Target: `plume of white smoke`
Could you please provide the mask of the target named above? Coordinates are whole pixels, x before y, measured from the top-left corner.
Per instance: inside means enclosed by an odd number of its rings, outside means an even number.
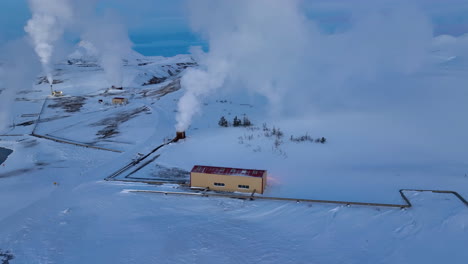
[[[186,92],[179,102],[176,129],[180,131],[187,129],[194,114],[200,111],[200,99],[223,87],[241,87],[262,95],[266,96],[273,105],[272,109],[279,109],[286,104],[306,106],[310,104],[319,104],[325,98],[339,94],[349,88],[348,81],[373,79],[381,72],[411,73],[416,70],[424,61],[432,36],[432,27],[428,19],[416,8],[405,6],[404,7],[367,10],[352,17],[352,25],[348,31],[331,35],[321,33],[316,24],[305,16],[301,8],[302,0],[247,0],[227,1],[205,0],[188,0],[190,19],[193,30],[203,35],[209,42],[209,52],[200,55],[199,68],[188,70],[182,78],[182,85]]]
[[[132,43],[129,38],[127,30],[125,26],[117,16],[109,12],[108,12],[103,16],[98,18],[90,19],[92,22],[85,25],[84,33],[82,35],[82,40],[90,42],[97,52],[100,64],[105,72],[109,85],[119,86],[119,87],[123,85],[123,68],[124,60],[128,55],[132,53]]]
[[[0,47],[1,52],[0,55],[0,132],[5,132],[5,129],[9,127],[14,122],[14,118],[11,114],[12,103],[14,102],[16,93],[20,90],[26,90],[31,89],[33,83],[34,83],[37,71],[40,67],[39,63],[34,58],[34,53],[26,38],[10,41]]]
[[[200,68],[188,70],[182,78],[181,84],[186,89],[186,93],[180,100],[178,105],[177,124],[176,129],[180,131],[187,129],[194,114],[200,111],[200,99],[225,85],[226,81],[240,82],[248,88],[266,95],[273,102],[279,102],[290,76],[287,72],[294,71],[297,67],[293,64],[306,51],[309,40],[309,28],[305,27],[306,19],[298,10],[298,1],[275,1],[272,5],[269,0],[239,1],[207,1],[193,1],[189,2],[192,26],[194,30],[204,35],[209,41],[210,51],[200,56]],[[217,12],[207,12],[207,6],[212,6]],[[287,46],[289,55],[285,54]],[[257,15],[260,10],[262,15]],[[289,23],[284,23],[285,19]]]
[[[70,22],[73,16],[71,5],[69,0],[29,0],[29,5],[32,12],[32,18],[27,23],[25,30],[30,36],[33,42],[35,50],[40,59],[47,76],[49,83],[52,83],[51,62],[55,44],[61,37],[64,31],[66,24]]]
[[[208,59],[220,59],[216,61],[207,61],[204,63],[208,66],[203,69],[189,69],[181,80],[181,85],[184,87],[190,87],[179,101],[178,106],[179,110],[177,116],[177,124],[176,131],[185,131],[190,123],[192,116],[200,111],[200,98],[207,95],[222,86],[229,70],[228,68],[229,63],[222,58],[213,57]],[[218,67],[211,67],[207,65],[215,65]],[[197,52],[202,53],[199,49]]]
[[[97,0],[83,0],[79,1],[63,0],[29,0],[30,6],[33,16],[26,25],[25,30],[31,37],[34,44],[35,50],[39,57],[50,83],[52,83],[51,65],[50,65],[55,46],[63,34],[65,29],[72,29],[81,34],[82,39],[92,44],[98,52],[99,61],[105,72],[110,85],[122,86],[122,61],[125,56],[130,53],[132,44],[128,36],[126,28],[120,21],[124,21],[110,12],[106,12],[101,16],[96,15]]]

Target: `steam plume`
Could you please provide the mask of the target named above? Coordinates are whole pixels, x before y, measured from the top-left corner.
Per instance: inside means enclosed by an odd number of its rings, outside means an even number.
[[[4,130],[12,124],[13,120],[11,113],[11,108],[15,98],[16,94],[19,90],[26,90],[32,87],[32,85],[36,79],[36,75],[41,66],[40,66],[38,61],[34,59],[34,51],[26,38],[19,39],[10,41],[0,47],[1,52],[0,57],[0,132],[4,133]]]
[[[406,74],[417,71],[424,62],[432,36],[432,27],[428,19],[416,8],[406,6],[392,7],[383,9],[375,8],[354,16],[359,10],[350,10],[351,27],[347,31],[334,34],[323,34],[315,22],[307,18],[301,7],[304,2],[297,0],[247,0],[227,1],[205,0],[188,0],[191,28],[207,39],[209,44],[209,53],[199,53],[199,68],[188,70],[182,78],[182,83],[185,93],[179,102],[176,129],[180,131],[188,128],[193,116],[200,111],[200,99],[222,88],[240,87],[267,97],[272,105],[271,109],[280,109],[289,103],[288,110],[298,104],[302,107],[317,107],[328,98],[335,100],[348,89],[353,88],[349,81],[370,80],[385,72],[392,72]]]
[[[109,85],[122,86],[123,82],[123,74],[122,70],[124,58],[132,53],[132,43],[128,36],[127,30],[124,24],[120,23],[121,19],[114,15],[108,12],[103,17],[91,19],[92,23],[86,23],[84,33],[82,39],[91,43],[97,51],[99,57],[99,61],[105,72]]]
[[[69,0],[29,0],[29,5],[33,15],[25,27],[25,31],[30,35],[34,44],[35,51],[39,57],[42,64],[43,68],[46,73],[49,83],[53,82],[50,63],[53,55],[55,43],[60,39],[64,31],[65,24],[69,22],[73,14]]]

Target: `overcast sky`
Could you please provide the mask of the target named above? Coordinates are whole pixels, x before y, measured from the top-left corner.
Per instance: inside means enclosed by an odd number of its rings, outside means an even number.
[[[125,18],[130,31],[131,35],[149,34],[153,33],[164,34],[172,32],[180,33],[190,31],[189,27],[185,14],[186,13],[184,0],[98,0],[100,9],[104,9],[108,8],[115,9]],[[311,15],[316,15],[315,9],[328,9],[329,12],[332,8],[338,10],[347,5],[362,5],[364,8],[377,2],[386,2],[390,5],[400,2],[414,2],[419,5],[431,15],[436,26],[436,31],[459,34],[468,32],[468,1],[464,0],[407,0],[403,1],[399,0],[389,1],[380,0],[375,1],[363,0],[320,0],[316,1],[312,0],[306,0],[303,5]],[[27,5],[27,0],[0,0],[0,36],[2,40],[16,38],[24,34],[23,28],[30,15]],[[334,13],[334,18],[340,13]]]
[[[125,0],[98,0],[100,9],[114,9],[123,17],[132,35],[151,33],[188,32],[189,28],[184,14],[185,12],[183,0],[139,0],[135,1]],[[3,41],[7,39],[17,38],[25,34],[23,28],[30,16],[31,16],[27,4],[27,0],[0,0],[0,37]]]

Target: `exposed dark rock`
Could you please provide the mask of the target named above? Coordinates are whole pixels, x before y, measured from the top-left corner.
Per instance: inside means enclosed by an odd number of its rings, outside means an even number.
[[[9,261],[14,259],[14,255],[9,251],[4,251],[0,249],[0,263],[3,264],[8,264],[11,262]]]
[[[75,112],[79,112],[85,103],[86,99],[85,97],[78,96],[76,97],[63,97],[55,98],[53,99],[55,103],[53,104],[48,105],[49,108],[59,108],[59,107],[63,109],[67,112],[71,113]]]
[[[167,181],[176,180],[189,180],[190,174],[190,172],[179,168],[170,168],[164,167],[160,165],[156,165],[156,171],[151,174],[152,178],[160,179],[163,180]]]
[[[69,117],[69,115],[64,115],[66,116],[57,116],[46,118],[41,118],[39,122],[39,123],[43,123],[52,121],[60,119]],[[31,121],[27,121],[17,124],[13,125],[15,126],[29,126],[34,124],[38,121],[36,120],[29,120]]]
[[[37,83],[37,85],[39,85],[45,83],[49,84],[49,82],[46,76],[42,76],[44,77],[40,77]],[[64,80],[56,79],[54,79],[53,82],[53,84],[59,84],[64,82]]]
[[[95,134],[100,137],[98,139],[107,139],[119,134],[118,128],[120,124],[124,123],[132,119],[141,113],[148,111],[148,107],[142,107],[138,108],[131,111],[119,113],[111,117],[106,118],[98,122],[91,124],[93,126],[106,126]]]
[[[144,83],[143,86],[158,84],[163,82],[166,81],[167,78],[165,77],[161,77],[161,78],[154,76],[150,79],[150,80]]]
[[[143,96],[144,97],[155,97],[158,99],[168,94],[176,91],[180,89],[181,88],[180,83],[180,79],[176,79],[176,80],[161,88],[157,90],[145,90],[141,93]]]

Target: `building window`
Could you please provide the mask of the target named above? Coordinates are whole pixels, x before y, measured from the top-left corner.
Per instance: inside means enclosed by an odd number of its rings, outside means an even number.
[[[223,183],[216,183],[215,181],[214,186],[223,187],[226,185]]]
[[[238,185],[238,188],[241,189],[249,189],[249,185]]]

